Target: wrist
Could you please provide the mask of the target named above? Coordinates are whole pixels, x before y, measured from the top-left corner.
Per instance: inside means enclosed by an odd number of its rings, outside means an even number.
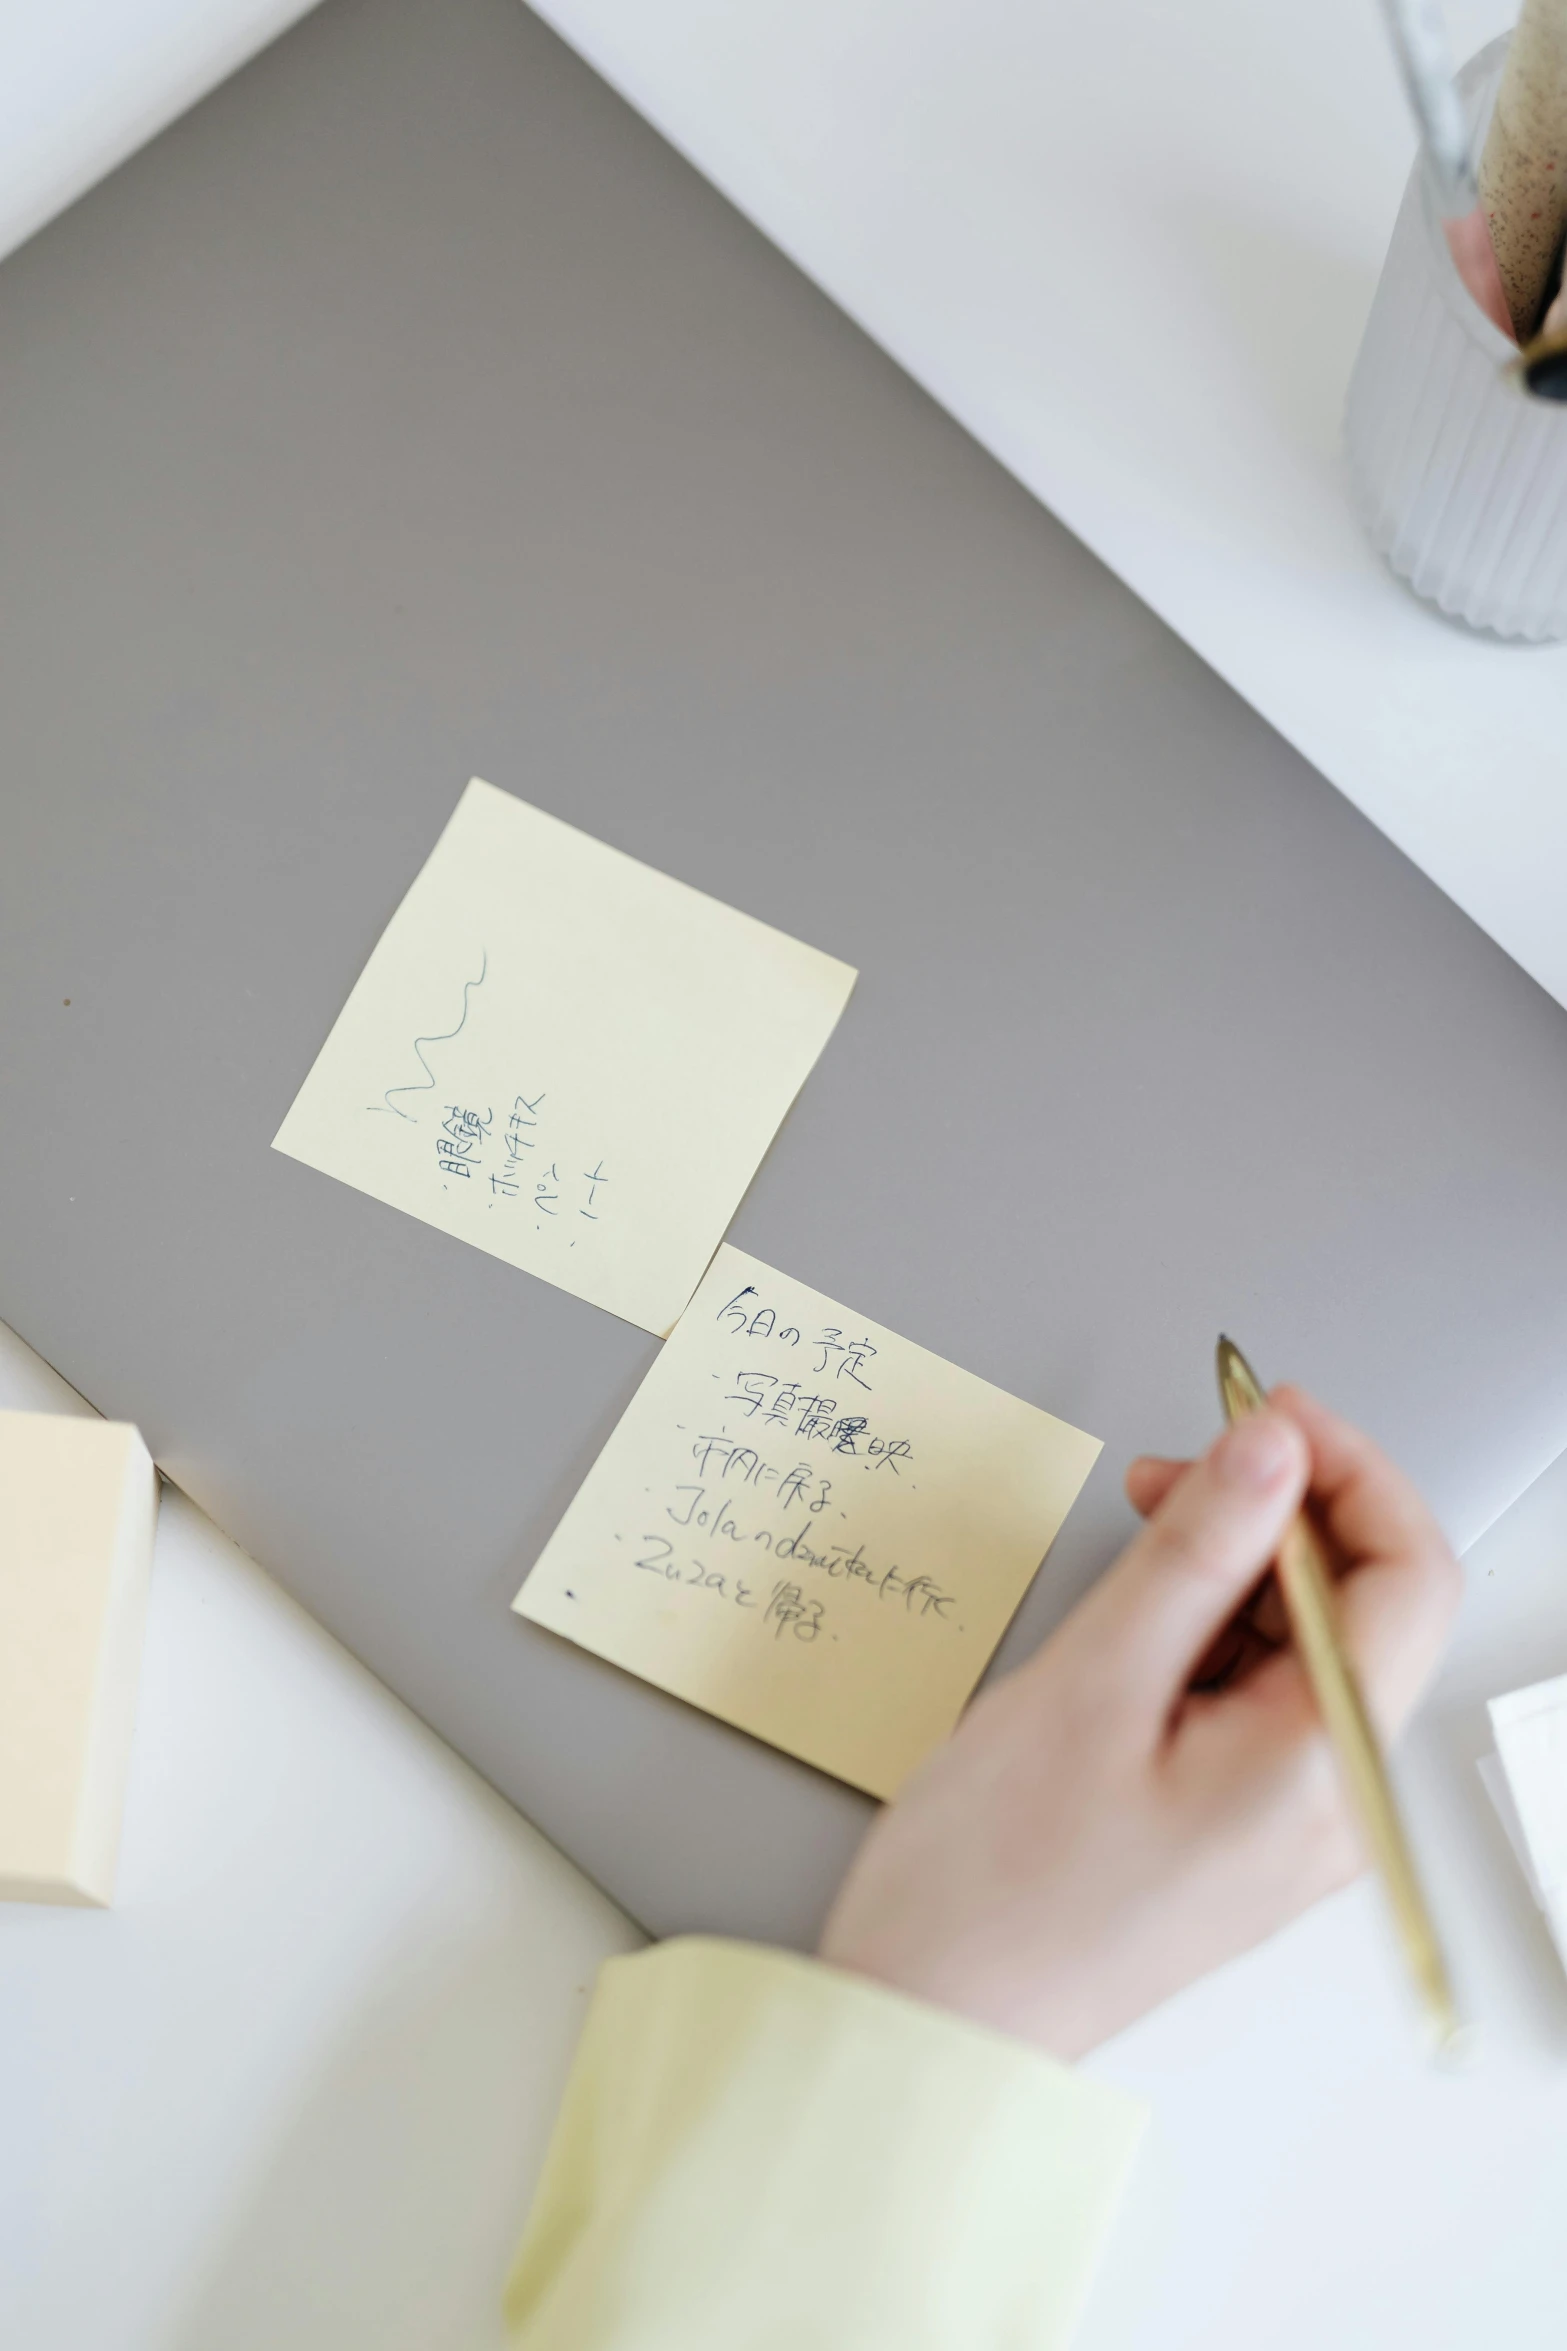
[[[843,1932],[830,1918],[817,1952],[825,1964],[1029,2045],[1063,2062],[1073,2063],[1115,2028],[1099,2021],[1096,2002],[1036,1971],[1022,1978],[996,1954],[944,1941],[940,1946],[905,1944],[893,1938]]]

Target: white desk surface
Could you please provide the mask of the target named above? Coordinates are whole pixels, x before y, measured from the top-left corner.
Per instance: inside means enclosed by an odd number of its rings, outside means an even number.
[[[1534,1485],[1466,1556],[1467,1593],[1450,1659],[1404,1750],[1399,1770],[1427,1878],[1483,2048],[1475,2070],[1456,2079],[1427,2069],[1419,2055],[1375,1889],[1360,1885],[1120,2037],[1093,2065],[1153,2102],[1153,2142],[1135,2181],[1115,2260],[1105,2265],[1079,2351],[1553,2351],[1567,2336],[1567,1978],[1479,1780],[1475,1761],[1492,1748],[1485,1698],[1567,1668],[1567,1457]]]
[[[1308,10],[1248,0],[1117,0],[611,0],[534,0],[541,12],[937,398],[1542,983],[1567,1003],[1567,800],[1558,780],[1567,706],[1567,648],[1519,649],[1470,635],[1412,600],[1370,553],[1347,506],[1339,450],[1343,393],[1414,145],[1374,0],[1320,0]],[[1459,56],[1512,22],[1517,0],[1446,0]]]
[[[602,1956],[637,1944],[636,1930],[180,1496],[165,1492],[117,1908],[106,1913],[0,1906],[0,2342],[61,2351],[494,2351],[499,2283],[540,2160],[589,1982]],[[1421,2068],[1371,1891],[1358,1888],[1121,2037],[1092,2065],[1153,2102],[1155,2130],[1083,2328],[1083,2351],[1388,2351],[1407,2342],[1428,2351],[1560,2351],[1567,2268],[1567,1984],[1477,1780],[1486,1695],[1567,1667],[1567,1462],[1548,1473],[1475,1549],[1462,1639],[1409,1752],[1406,1777],[1432,1878],[1488,2048],[1473,2076],[1448,2081]],[[11,1334],[0,1332],[0,1406],[52,1410],[80,1404]]]
[[[602,1958],[641,1940],[617,1910],[175,1491],[164,1489],[116,1908],[106,1912],[0,1904],[0,2343],[29,2351],[480,2351],[500,2343],[499,2290],[540,2161],[588,1990]],[[20,1341],[0,1327],[0,1409],[87,1409]]]
[[[978,0],[556,0],[544,11],[1223,671],[1559,995],[1567,996],[1567,928],[1558,921],[1567,815],[1535,781],[1560,730],[1567,658],[1479,645],[1410,606],[1363,550],[1341,504],[1334,453],[1338,400],[1409,147],[1368,5],[1328,0],[1311,16],[1206,0],[1199,17],[1144,0],[1111,11]],[[40,2351],[435,2350],[495,2343],[495,2290],[541,2149],[591,1970],[636,1933],[184,1501],[165,1497],[118,1909],[110,1914],[0,1910],[0,2338]],[[1126,2035],[1094,2064],[1154,2100],[1155,2137],[1082,2334],[1083,2351],[1344,2351],[1559,2350],[1567,2280],[1567,1985],[1476,1781],[1487,1694],[1567,1669],[1567,1463],[1557,1464],[1478,1545],[1455,1658],[1410,1747],[1405,1776],[1438,1896],[1489,2040],[1480,2070],[1461,2082],[1426,2077],[1412,2053],[1371,1894],[1358,1889]],[[0,251],[17,242],[296,14],[300,0],[0,0]],[[5,1333],[0,1403],[52,1408],[67,1390]],[[1125,366],[1128,279],[1163,358],[1161,398]],[[1468,47],[1503,21],[1489,0],[1453,9]],[[1102,182],[1105,90],[1117,92],[1116,172]]]
[[[9,252],[203,95],[312,5],[314,0],[0,0],[0,257]]]

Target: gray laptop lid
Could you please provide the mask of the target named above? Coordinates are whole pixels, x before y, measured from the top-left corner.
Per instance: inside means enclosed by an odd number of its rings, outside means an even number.
[[[511,1594],[653,1356],[647,1336],[270,1151],[269,1141],[367,954],[472,771],[861,968],[852,1005],[735,1219],[734,1239],[831,1295],[1106,1438],[1107,1450],[1003,1652],[1030,1647],[1124,1539],[1126,1456],[1207,1436],[1216,1327],[1359,1414],[1413,1466],[1461,1535],[1500,1508],[1567,1436],[1567,1018],[513,0],[333,0],[0,270],[4,1114],[0,1135],[0,1313],[103,1409],[139,1420],[169,1473],[523,1809],[649,1925],[806,1935],[866,1814],[861,1799],[511,1617]]]

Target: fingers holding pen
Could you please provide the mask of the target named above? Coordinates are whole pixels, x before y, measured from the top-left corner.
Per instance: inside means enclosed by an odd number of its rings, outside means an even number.
[[[1284,1415],[1267,1410],[1225,1432],[1197,1464],[1172,1466],[1144,1528],[1081,1609],[1078,1634],[1113,1661],[1117,1678],[1160,1725],[1183,1694],[1195,1669],[1262,1575],[1304,1494],[1310,1467],[1309,1447],[1297,1426]]]
[[[1342,1559],[1345,1632],[1382,1720],[1410,1694],[1423,1669],[1399,1661],[1413,1622],[1431,1628],[1444,1616],[1451,1561],[1391,1465],[1309,1401],[1286,1391],[1191,1462],[1150,1459],[1133,1464],[1126,1486],[1147,1524],[1037,1654],[977,1700],[952,1739],[882,1816],[833,1913],[822,1947],[826,1956],[1073,2058],[1217,1961],[1251,1946],[1365,1865],[1368,1847],[1268,1570],[1304,1500]]]
[[[1146,1518],[1160,1505],[1178,1480],[1192,1465],[1190,1460],[1144,1455],[1133,1460],[1126,1471],[1124,1483],[1127,1498],[1140,1516]]]
[[[1311,1450],[1309,1503],[1341,1573],[1339,1604],[1344,1634],[1375,1716],[1386,1731],[1397,1728],[1412,1707],[1442,1648],[1461,1589],[1461,1574],[1441,1529],[1415,1487],[1372,1440],[1296,1386],[1282,1386],[1270,1396],[1271,1407],[1297,1425]],[[1241,1621],[1227,1627],[1193,1677],[1198,1684],[1243,1675],[1288,1634],[1281,1595],[1271,1578]],[[1128,1498],[1145,1517],[1160,1510],[1193,1466],[1185,1461],[1145,1456],[1130,1465],[1125,1479]]]

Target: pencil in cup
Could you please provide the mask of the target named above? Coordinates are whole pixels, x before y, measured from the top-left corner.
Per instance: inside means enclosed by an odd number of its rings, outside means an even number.
[[[1470,127],[1465,103],[1451,69],[1443,0],[1382,0],[1383,13],[1419,132],[1428,189],[1437,206],[1457,274],[1483,313],[1504,335],[1513,335],[1512,319],[1480,197],[1471,149]]]
[[[1408,182],[1349,387],[1344,434],[1352,496],[1374,547],[1415,594],[1474,628],[1535,642],[1567,638],[1567,405],[1524,395],[1510,371],[1519,358],[1517,344],[1485,315],[1455,270],[1423,162],[1417,162]],[[1474,142],[1479,145],[1505,65],[1507,43],[1497,39],[1468,62],[1455,77]]]
[[[1567,0],[1523,0],[1481,155],[1479,181],[1481,199],[1514,328],[1520,341],[1528,340],[1538,326],[1555,283],[1567,216]]]

